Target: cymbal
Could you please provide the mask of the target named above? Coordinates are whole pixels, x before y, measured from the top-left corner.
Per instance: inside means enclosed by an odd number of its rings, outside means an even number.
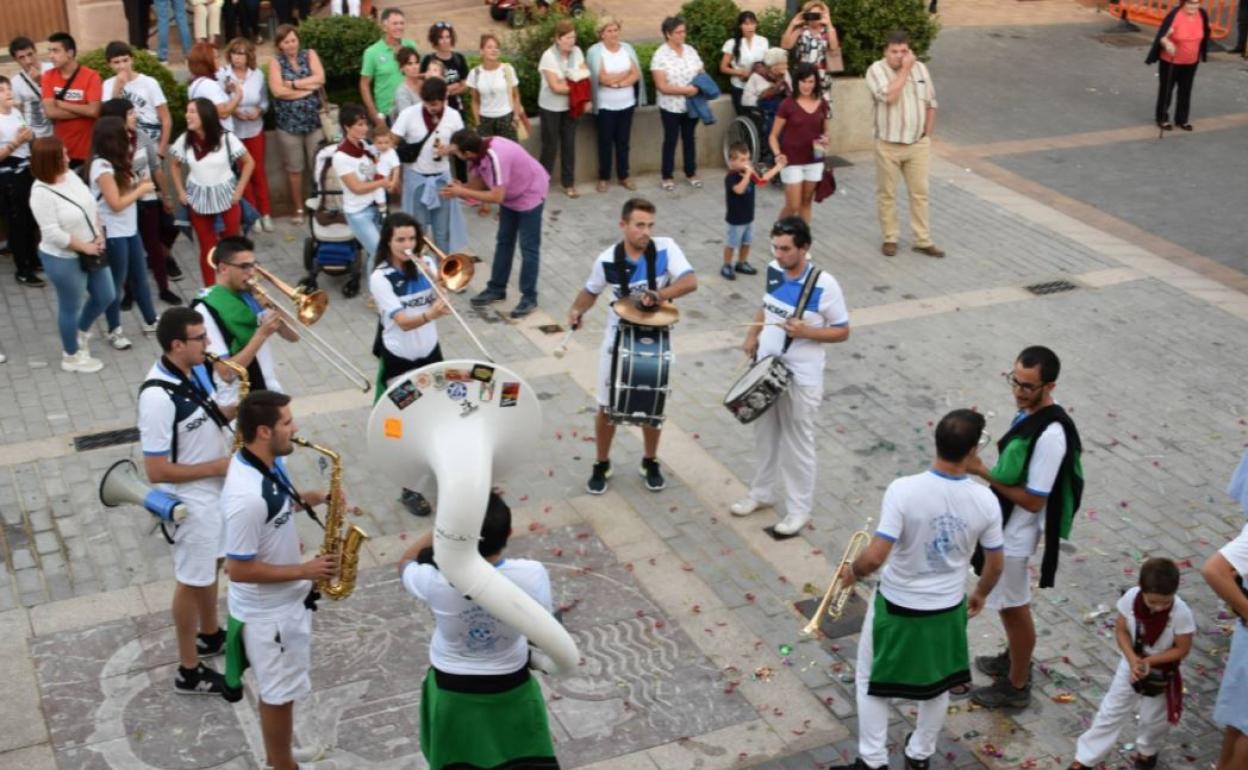
[[[615,301],[611,306],[620,318],[627,322],[639,325],[660,327],[673,325],[679,320],[680,314],[678,309],[671,301],[666,301],[660,304],[658,308],[652,311],[641,310],[633,298],[627,297]]]

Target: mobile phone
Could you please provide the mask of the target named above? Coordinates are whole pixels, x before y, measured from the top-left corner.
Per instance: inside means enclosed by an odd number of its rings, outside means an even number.
[[[822,14],[817,11],[807,11],[803,13],[803,19],[808,22],[815,21],[820,21],[822,18]]]

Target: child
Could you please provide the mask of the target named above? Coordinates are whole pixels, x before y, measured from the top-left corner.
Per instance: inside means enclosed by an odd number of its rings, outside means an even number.
[[[388,185],[375,191],[375,199],[379,208],[383,213],[383,217],[387,210],[387,195],[393,195],[398,193],[401,179],[401,164],[396,150],[397,138],[383,123],[374,129],[373,144],[378,156],[376,166],[377,174],[388,179]]]
[[[1177,724],[1182,710],[1182,682],[1179,669],[1180,661],[1191,652],[1196,625],[1190,608],[1177,594],[1180,579],[1178,567],[1169,559],[1151,558],[1141,567],[1138,587],[1128,590],[1118,602],[1115,636],[1123,656],[1091,726],[1078,740],[1075,761],[1069,766],[1070,770],[1095,767],[1114,746],[1120,731],[1138,708],[1139,726],[1136,744],[1138,751],[1133,757],[1134,767],[1147,770],[1157,765],[1158,744],[1172,724]],[[1163,676],[1164,682],[1153,681]]]
[[[782,170],[783,163],[779,162],[760,177],[752,168],[749,148],[744,143],[734,143],[729,150],[729,171],[725,178],[726,210],[725,220],[727,224],[723,257],[724,263],[720,271],[721,276],[728,280],[735,280],[736,271],[747,275],[757,275],[757,270],[748,263],[755,209],[755,183],[766,184]],[[734,269],[733,262],[734,250],[738,250],[738,258]]]

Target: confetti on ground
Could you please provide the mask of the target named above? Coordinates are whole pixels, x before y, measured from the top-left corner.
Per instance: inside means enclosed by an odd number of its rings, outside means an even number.
[[[1074,703],[1076,698],[1074,694],[1067,692],[1062,692],[1053,696],[1053,701],[1057,703],[1064,704]]]

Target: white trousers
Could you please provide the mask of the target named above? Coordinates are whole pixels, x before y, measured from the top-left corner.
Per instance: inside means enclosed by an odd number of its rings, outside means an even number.
[[[868,766],[875,768],[888,767],[887,734],[889,719],[889,699],[868,694],[868,689],[874,653],[873,644],[873,626],[875,597],[874,592],[868,601],[868,609],[860,636],[857,654],[855,681],[859,728],[859,755]],[[935,698],[917,702],[918,712],[915,729],[904,749],[906,755],[915,760],[925,760],[935,753],[937,741],[947,714],[949,695],[948,690]]]
[[[1145,698],[1132,690],[1129,666],[1124,658],[1119,664],[1109,688],[1104,696],[1090,728],[1078,738],[1076,750],[1076,760],[1085,766],[1092,767],[1098,764],[1116,744],[1120,732],[1138,709],[1139,718],[1138,732],[1135,743],[1140,754],[1147,757],[1155,755],[1169,728],[1165,695]]]
[[[789,517],[808,516],[812,510],[817,466],[815,430],[815,419],[822,400],[822,387],[800,387],[794,384],[787,389],[770,409],[755,421],[755,443],[757,455],[757,468],[749,496],[757,502],[771,504],[776,503],[775,484],[778,476],[785,490],[785,512]]]
[[[212,36],[221,34],[220,22],[223,0],[192,0],[194,33],[196,40],[206,39]],[[183,0],[174,0],[175,3]]]

